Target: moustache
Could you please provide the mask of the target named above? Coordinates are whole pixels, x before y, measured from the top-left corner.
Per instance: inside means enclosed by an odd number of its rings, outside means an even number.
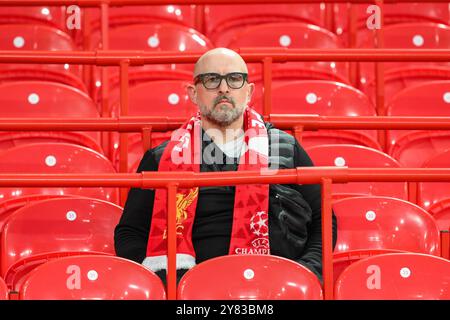
[[[222,96],[218,96],[214,101],[214,106],[215,106],[221,102],[223,100],[225,100],[234,106],[235,106],[235,104],[234,100],[230,97],[223,95]]]

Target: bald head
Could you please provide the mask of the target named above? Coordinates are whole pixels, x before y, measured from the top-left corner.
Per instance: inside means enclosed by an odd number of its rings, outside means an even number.
[[[215,48],[205,53],[200,57],[195,65],[194,73],[194,77],[199,74],[212,72],[221,73],[226,70],[230,70],[233,72],[240,72],[249,73],[245,62],[239,54],[232,50],[225,48]]]
[[[235,73],[249,73],[246,64],[240,55],[234,51],[224,48],[217,48],[207,52],[200,57],[195,65],[194,74],[194,78],[201,74],[212,73],[227,77],[219,79],[218,87],[205,87],[204,79],[188,85],[187,90],[191,101],[198,106],[202,117],[202,126],[205,130],[209,128],[228,128],[233,127],[238,130],[242,127],[244,110],[251,98],[254,88],[254,83],[249,83],[247,78],[239,78],[244,81],[239,83],[243,84],[238,88],[229,85],[228,81],[234,81]],[[227,76],[231,74],[231,79]]]

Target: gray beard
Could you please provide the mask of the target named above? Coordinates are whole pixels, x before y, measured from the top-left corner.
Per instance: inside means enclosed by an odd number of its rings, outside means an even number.
[[[219,127],[226,127],[230,125],[238,119],[243,113],[244,107],[237,107],[230,109],[228,107],[226,112],[220,111],[221,108],[216,105],[210,110],[204,106],[200,106],[200,111],[202,116],[215,125]],[[233,102],[231,103],[235,106]]]

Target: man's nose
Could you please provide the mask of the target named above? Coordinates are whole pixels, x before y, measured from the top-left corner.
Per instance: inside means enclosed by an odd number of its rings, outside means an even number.
[[[218,88],[219,89],[219,93],[225,93],[229,92],[229,88],[225,78],[224,77],[221,81],[221,82]]]

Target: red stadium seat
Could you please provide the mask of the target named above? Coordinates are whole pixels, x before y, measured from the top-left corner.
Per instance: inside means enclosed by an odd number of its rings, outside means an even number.
[[[187,272],[180,281],[178,288],[178,299],[185,300],[246,300],[250,299],[265,300],[279,299],[290,300],[323,300],[321,285],[317,277],[305,267],[291,260],[271,255],[228,255],[211,259],[198,264]]]
[[[428,211],[433,215],[438,214],[440,210],[436,209],[443,209],[437,204],[450,199],[450,183],[446,182],[420,182],[418,189],[418,204]],[[447,150],[441,153],[440,153],[426,162],[423,167],[428,168],[448,168],[450,165],[450,150]],[[450,226],[450,224],[446,227]]]
[[[108,20],[110,28],[116,28],[122,26],[126,26],[134,24],[173,23],[195,28],[195,5],[146,5],[144,6],[134,6],[110,7]],[[89,13],[89,18],[91,22],[91,27],[93,32],[98,32],[101,26],[100,15],[99,10],[91,10]]]
[[[28,264],[36,265],[36,259],[32,257],[39,254],[51,254],[55,252],[97,252],[114,255],[114,229],[118,222],[122,213],[122,208],[109,202],[90,198],[56,198],[35,202],[18,210],[10,216],[4,226],[1,236],[1,273],[8,284],[12,287],[18,282],[17,275],[20,269],[28,269]]]
[[[109,43],[109,49],[114,50],[127,50],[164,51],[193,52],[206,51],[214,47],[209,39],[195,30],[187,27],[176,24],[166,23],[154,24],[140,24],[118,27],[110,30]],[[138,67],[130,68],[129,78],[131,83],[135,81],[141,82],[151,80],[165,80],[172,79],[191,80],[192,76],[193,64],[158,64],[156,65],[147,65],[143,67]],[[119,80],[119,76],[118,71],[110,68],[111,88],[118,88]],[[100,82],[99,68],[94,71],[94,83]],[[100,96],[99,88],[96,86],[94,96],[95,100]],[[92,49],[96,49],[99,39],[93,40],[94,46]],[[111,93],[117,97],[119,93]],[[132,42],[131,40],[130,35],[132,35]]]
[[[295,81],[278,85],[273,87],[272,113],[291,114],[315,114],[333,116],[375,116],[375,108],[362,92],[348,85],[334,81],[316,80],[306,80],[302,81]],[[262,100],[255,101],[256,110],[262,113]]]
[[[450,132],[446,131],[420,131],[418,132],[411,132],[399,138],[391,148],[390,153],[391,156],[399,161],[403,166],[416,168],[421,167],[430,159],[442,152],[450,148]]]
[[[37,173],[42,174],[65,173],[106,173],[110,174],[116,172],[113,167],[110,161],[100,154],[87,148],[73,144],[53,143],[48,142],[24,145],[9,149],[0,153],[0,173]],[[118,202],[118,192],[117,188],[63,187],[41,187],[39,188],[5,187],[0,189],[0,198],[2,201],[13,198],[37,194],[48,195],[77,195],[97,198],[113,202]]]
[[[58,28],[62,30],[66,27],[66,8],[63,6],[58,7],[36,6],[32,7],[32,6],[23,7],[19,6],[15,7],[7,6],[0,6],[0,24],[42,24]]]
[[[197,111],[197,107],[190,100],[186,89],[190,82],[175,80],[165,80],[144,83],[129,89],[129,105],[128,116],[150,116],[173,117],[189,117]],[[118,101],[112,108],[112,116],[120,116],[120,105]]]
[[[22,24],[18,24],[4,25],[0,24],[0,33],[2,36],[0,39],[0,50],[15,50],[19,52],[22,50],[34,50],[69,51],[77,49],[71,37],[66,33],[56,28],[44,25]],[[54,65],[54,64],[3,64],[0,64],[0,82],[18,81],[25,80],[43,80],[63,83],[74,87],[86,92],[86,87],[81,79],[81,68],[79,65],[61,64]]]
[[[447,3],[437,3],[419,2],[417,3],[384,3],[383,8],[383,24],[385,27],[396,24],[412,22],[427,22],[448,24],[450,21],[450,12]],[[349,27],[348,26],[348,16],[350,12],[350,4],[335,4],[334,6],[335,30],[336,34],[341,35],[344,41],[347,40]],[[368,18],[372,16],[374,12],[371,10],[367,12],[369,4],[352,4],[356,10],[357,24],[357,30],[367,30],[367,24]],[[364,40],[360,33],[356,43],[359,43]]]
[[[406,89],[396,95],[387,107],[387,116],[449,116],[450,96],[450,80],[447,81],[436,81],[420,84]],[[426,160],[450,147],[449,131],[409,131],[405,130],[399,131],[393,130],[389,130],[387,134],[390,145],[388,153],[405,166],[417,167],[421,167]]]
[[[433,216],[438,226],[439,230],[446,231],[450,232],[450,198],[446,198],[446,199],[440,201],[429,207],[429,211]]]
[[[421,49],[448,49],[450,42],[450,27],[442,24],[428,23],[407,23],[403,24],[393,25],[384,27],[384,48]],[[448,62],[383,62],[384,70],[398,70],[404,68],[410,68],[414,67],[421,68],[425,66],[442,66],[449,67],[450,65]],[[369,91],[365,84],[373,88],[374,74],[374,63],[362,62],[360,65],[360,81],[361,89],[365,92]],[[360,46],[364,48],[370,48],[374,47],[372,38],[369,38]]]
[[[400,166],[397,161],[381,151],[361,146],[353,145],[337,144],[335,145],[322,145],[311,147],[306,149],[315,166],[335,166],[340,167],[344,166],[356,168],[399,168]],[[377,182],[356,182],[344,184],[333,184],[333,198],[341,198],[362,195],[370,195],[387,196],[407,200],[408,194],[407,183]]]
[[[3,279],[3,278],[0,277],[0,300],[8,300],[9,296],[9,292],[7,287]]]
[[[20,196],[1,201],[0,204],[0,234],[2,230],[4,225],[7,220],[14,212],[20,208],[30,204],[37,201],[40,201],[54,198],[73,197],[69,195],[59,195],[55,194],[45,195],[38,194],[36,195]]]
[[[3,108],[0,109],[0,117],[7,118],[99,118],[100,117],[95,104],[89,96],[83,92],[72,87],[59,83],[44,81],[22,81],[18,82],[4,83],[0,85],[0,101]],[[103,152],[99,144],[100,137],[99,133],[89,132],[0,132],[0,150],[6,149],[16,145],[33,142],[50,141],[57,141],[73,143],[83,145],[96,151]]]
[[[374,107],[363,93],[352,87],[338,82],[319,80],[305,80],[303,81],[294,81],[287,83],[274,86],[272,90],[272,106],[271,113],[280,114],[316,114],[324,116],[375,116],[376,114]],[[353,144],[359,144],[376,149],[381,149],[377,141],[376,131],[362,130],[347,131],[339,130],[321,130],[319,131],[306,131],[302,133],[302,145],[305,147],[322,144],[332,144],[336,143]],[[254,104],[257,111],[262,112],[262,100],[257,98]]]
[[[205,6],[206,35],[219,47],[228,45],[231,38],[238,32],[248,26],[252,26],[270,23],[299,22],[323,26],[325,18],[325,8],[319,4],[264,4],[240,4],[218,5],[209,5]]]
[[[424,254],[412,253],[393,253],[373,256],[354,263],[342,272],[335,285],[335,299],[340,300],[431,300],[441,299],[446,300],[450,299],[450,261],[439,257]]]
[[[343,271],[349,266],[354,263],[362,259],[376,255],[381,254],[392,253],[396,253],[407,252],[402,250],[384,249],[369,249],[367,250],[364,249],[360,250],[353,250],[347,251],[337,252],[333,254],[333,272],[334,284],[338,278]]]
[[[114,50],[129,49],[130,50],[165,51],[177,51],[181,52],[190,51],[205,51],[214,47],[209,39],[194,29],[172,23],[154,23],[150,24],[136,24],[114,28],[110,30],[109,49]],[[130,44],[130,35],[134,36]],[[98,41],[93,43],[101,46]]]
[[[398,93],[407,88],[433,81],[450,80],[450,67],[440,66],[413,66],[409,67],[401,68],[387,70],[384,75],[384,97],[385,105],[389,105],[393,97]],[[372,103],[376,104],[376,84],[374,79],[368,83],[364,84],[363,89]]]
[[[334,252],[341,252],[355,250],[389,249],[440,255],[440,241],[439,230],[433,217],[423,209],[412,203],[402,200],[389,197],[370,196],[340,199],[332,205],[337,218],[338,231],[337,242]]]
[[[334,49],[341,48],[342,45],[336,35],[325,29],[314,25],[296,22],[278,23],[250,26],[235,34],[227,46],[234,49],[247,48],[286,48],[319,49]],[[320,74],[326,73],[328,80],[332,75],[338,81],[343,82],[347,82],[348,71],[346,63],[324,62],[290,62],[281,64],[276,63],[272,65],[274,69],[280,68],[287,74],[290,70],[295,75],[299,70],[307,70],[311,73],[317,72]],[[260,64],[249,64],[249,76],[261,74],[262,70]]]
[[[41,265],[32,271],[26,278],[19,292],[19,300],[166,300],[166,295],[164,285],[158,276],[141,265],[129,260],[117,257],[88,255],[89,256],[76,256],[56,259]]]
[[[129,116],[150,116],[173,117],[185,117],[187,119],[196,113],[198,108],[190,101],[186,88],[189,82],[174,80],[168,80],[164,81],[156,81],[149,83],[144,83],[129,89]],[[141,134],[129,134],[129,150],[128,154],[129,160],[129,164],[133,164],[141,159],[143,155],[143,150]],[[170,139],[171,132],[152,133],[152,147],[156,146],[158,141]],[[114,104],[112,112],[113,116],[118,116],[120,113],[120,104]],[[114,159],[118,161],[118,154],[119,150],[115,147],[114,152]],[[118,135],[113,135],[115,143],[118,147]],[[118,162],[114,163],[118,169]]]
[[[0,42],[0,46],[2,50],[37,50],[68,51],[73,50],[76,48],[71,37],[61,30],[48,26],[36,24],[0,24],[0,29],[3,36]]]
[[[143,67],[130,67],[128,75],[129,77],[129,87],[130,89],[143,84],[151,82],[167,81],[188,82],[192,81],[192,71],[182,70],[181,69],[169,70],[160,69],[148,70],[147,68],[152,66]],[[114,73],[109,80],[109,100],[111,103],[113,109],[115,104],[118,104],[120,99],[120,78],[118,74]],[[97,79],[96,89],[93,95],[95,101],[99,101],[101,94],[101,81]]]

